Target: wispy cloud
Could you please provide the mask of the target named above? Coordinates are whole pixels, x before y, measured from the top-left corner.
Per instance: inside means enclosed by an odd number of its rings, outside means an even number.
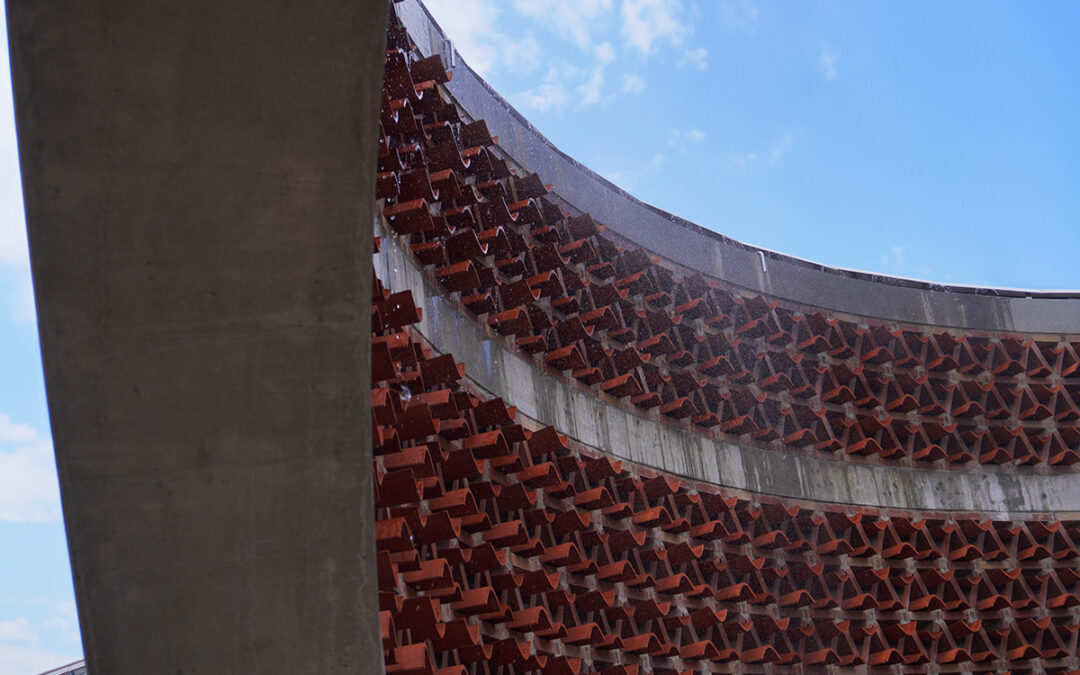
[[[539,85],[530,89],[509,96],[513,102],[523,108],[546,112],[551,111],[560,112],[573,105],[578,109],[602,103],[608,103],[614,98],[615,91],[607,87],[606,72],[608,67],[616,58],[615,49],[610,43],[604,42],[592,47],[593,62],[589,68],[580,68],[565,61],[560,61],[550,67]]]
[[[10,620],[0,621],[0,672],[9,673],[39,673],[79,659],[77,655],[70,653],[58,653],[42,647],[39,630],[50,626],[36,625],[26,617],[18,617]]]
[[[5,99],[0,105],[0,118],[9,121],[0,127],[0,264],[20,269],[29,269],[29,258],[21,189],[21,180],[17,154],[14,127],[10,122],[13,118],[9,78],[5,75],[0,83],[7,86],[0,95],[0,99]]]
[[[769,149],[768,156],[770,162],[775,164],[781,160],[792,148],[797,140],[798,134],[795,130],[787,129],[779,132],[773,142]]]
[[[29,324],[36,324],[36,306],[30,271],[24,268],[18,275],[15,286],[11,291],[9,298],[12,311],[12,318],[16,323]]]
[[[9,318],[17,323],[32,324],[36,318],[30,271],[29,258],[15,130],[12,121],[14,117],[9,70],[5,53],[0,60],[0,119],[8,121],[0,126],[0,302],[6,306]]]
[[[887,267],[896,270],[903,269],[906,265],[906,259],[904,247],[901,245],[893,245],[889,251],[881,256],[880,262]]]
[[[880,256],[881,269],[886,273],[901,276],[914,277],[927,280],[933,276],[932,268],[925,265],[913,265],[908,258],[907,253],[903,245],[895,244],[885,253]]]
[[[578,98],[577,102],[579,107],[591,106],[605,99],[605,86],[606,78],[605,71],[607,67],[615,58],[615,51],[610,43],[605,42],[596,46],[593,50],[594,62],[586,80],[577,86],[576,91]]]
[[[572,65],[564,61],[560,61],[550,67],[540,83],[534,87],[509,96],[510,100],[520,108],[542,112],[561,112],[568,108],[573,98],[572,93],[580,84],[587,75],[587,71]]]
[[[625,161],[616,162],[611,160],[607,160],[599,166],[606,167],[596,172],[602,176],[628,192],[636,192],[640,185],[647,185],[666,160],[665,154],[657,153],[647,162],[643,164],[639,162]]]
[[[30,619],[24,617],[20,617],[15,619],[6,621],[0,621],[0,641],[29,642],[34,642],[38,639],[36,635],[31,629]]]
[[[540,3],[533,0],[515,0],[514,6],[517,11],[584,50],[589,50],[594,42],[594,35],[614,19],[615,13],[613,0],[552,0]]]
[[[47,630],[56,630],[66,632],[72,637],[77,639],[79,635],[78,630],[78,622],[77,607],[74,601],[69,600],[54,604],[54,615],[43,620],[39,624],[40,628]]]
[[[692,128],[687,130],[672,129],[669,133],[667,145],[675,149],[681,154],[686,154],[690,146],[703,143],[706,137],[705,132],[696,128]]]
[[[743,173],[760,164],[772,166],[779,164],[797,143],[798,133],[795,129],[783,129],[776,133],[771,144],[765,150],[753,150],[732,156],[726,163],[726,169],[733,173]]]
[[[645,81],[639,74],[628,74],[610,83],[609,68],[615,61],[619,29],[626,41],[626,48],[648,54],[662,44],[677,44],[688,29],[680,17],[684,11],[680,0],[626,0],[620,4],[615,0],[555,0],[549,3],[518,0],[508,3],[495,0],[428,0],[426,4],[464,58],[482,77],[503,71],[517,75],[542,74],[519,91],[510,93],[507,97],[519,108],[543,112],[560,112],[610,103],[617,95],[635,95],[643,92]],[[507,11],[521,15],[547,34],[553,34],[574,45],[591,59],[584,62],[576,52],[569,54],[546,34],[541,42],[530,32],[523,36],[510,34],[502,18]]]
[[[744,173],[752,166],[757,163],[759,157],[757,153],[753,151],[736,155],[730,158],[726,164],[727,170],[733,173]]]
[[[5,201],[0,214],[0,264],[21,268],[29,268],[29,256],[26,237],[26,232],[21,209],[12,207],[11,202]],[[18,168],[13,171],[0,171],[0,182],[4,185],[0,189],[0,194],[5,194],[9,199],[12,195],[12,188],[18,193],[19,179]],[[17,203],[21,205],[21,198]]]
[[[0,414],[0,442],[24,442],[36,440],[38,433],[33,427],[25,424],[13,422],[9,416]]]
[[[36,320],[36,309],[30,270],[28,266],[0,264],[0,310],[4,315],[0,319],[32,327]]]
[[[730,32],[753,34],[757,32],[760,13],[760,8],[754,0],[734,0],[722,3],[720,9],[722,22],[725,28]]]
[[[556,70],[549,70],[548,76],[537,86],[510,96],[511,100],[520,108],[536,110],[541,112],[560,111],[567,107],[570,97]]]
[[[531,72],[539,68],[543,61],[543,51],[533,34],[511,36],[499,28],[498,21],[501,11],[500,5],[492,0],[426,0],[425,4],[453,42],[455,48],[475,71],[485,77],[494,72],[503,71],[514,73]]]
[[[645,82],[643,78],[636,74],[624,74],[622,78],[622,84],[621,88],[623,92],[635,95],[642,93],[645,87]]]
[[[649,55],[663,43],[678,45],[690,31],[682,19],[683,9],[680,0],[624,0],[621,10],[622,24],[622,32],[627,46],[637,50],[644,55]]]
[[[692,67],[702,71],[707,70],[708,66],[708,50],[704,47],[696,47],[698,48],[684,50],[683,54],[677,64],[680,67]]]
[[[840,51],[827,43],[823,43],[820,49],[818,61],[818,69],[824,79],[830,82],[838,78],[838,74],[837,65],[840,58]]]
[[[56,522],[61,517],[58,484],[51,440],[29,425],[13,422],[9,416],[0,414],[0,521],[43,522]]]
[[[636,177],[635,173],[625,170],[611,169],[606,169],[596,172],[612,183],[629,192],[633,192],[636,186]]]

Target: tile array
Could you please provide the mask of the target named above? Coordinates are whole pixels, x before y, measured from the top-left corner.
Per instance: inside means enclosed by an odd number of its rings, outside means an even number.
[[[687,481],[620,459],[518,415],[512,401],[490,397],[471,386],[452,354],[436,354],[411,327],[422,318],[409,290],[391,291],[376,278],[372,303],[373,436],[380,619],[386,672],[399,675],[527,672],[618,675],[644,673],[1080,673],[1080,519],[1034,515],[1025,520],[999,520],[975,513],[917,512],[790,500]],[[816,453],[848,460],[1004,470],[1066,470],[1080,459],[1078,337],[984,334],[861,320],[753,294],[695,273],[681,278],[642,249],[622,248],[588,214],[570,215],[536,174],[523,175],[500,156],[483,120],[466,120],[440,89],[451,77],[438,57],[417,58],[404,28],[392,18],[388,35],[377,190],[386,227],[431,279],[508,348],[615,405],[634,407],[656,420],[783,451]]]
[[[750,293],[696,273],[681,278],[643,249],[619,247],[588,214],[568,215],[537,174],[522,175],[501,158],[483,120],[467,122],[439,88],[451,78],[438,56],[416,59],[404,28],[394,22],[389,35],[382,107],[377,190],[386,222],[425,270],[471,314],[549,371],[557,371],[596,393],[701,433],[727,435],[738,442],[849,460],[932,466],[982,465],[990,469],[1015,471],[1034,466],[1066,471],[1080,460],[1080,337],[963,332],[847,317]]]
[[[1080,673],[1076,656],[1080,629],[1080,520],[993,521],[973,514],[914,513],[789,501],[682,481],[574,443],[554,428],[524,424],[508,402],[472,391],[452,354],[436,355],[407,327],[421,318],[409,291],[391,293],[376,280],[372,315],[373,415],[380,620],[388,674],[526,673],[770,673],[857,672]]]

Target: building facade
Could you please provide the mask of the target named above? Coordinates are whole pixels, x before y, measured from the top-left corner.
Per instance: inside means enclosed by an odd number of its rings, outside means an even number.
[[[386,670],[391,673],[816,673],[1078,673],[1080,500],[1075,467],[1080,460],[1080,327],[1074,298],[935,285],[828,268],[736,243],[639,202],[554,148],[455,55],[449,69],[451,44],[418,1],[396,3],[389,29],[381,116],[372,326],[374,458],[380,613]]]
[[[149,672],[488,673],[642,674],[647,673],[1080,673],[1080,424],[1080,299],[1073,295],[952,287],[833,269],[741,244],[639,202],[559,151],[462,62],[419,0],[230,4],[27,2],[7,3],[20,152],[44,366],[87,669],[99,675]]]

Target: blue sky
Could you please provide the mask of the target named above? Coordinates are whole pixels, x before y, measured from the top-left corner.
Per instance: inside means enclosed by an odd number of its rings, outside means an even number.
[[[428,5],[468,62],[561,149],[644,200],[736,239],[827,264],[954,283],[1035,288],[1080,288],[1075,252],[1080,251],[1080,195],[1076,157],[1080,156],[1080,4],[1063,2],[1003,3],[708,2],[703,0],[562,0],[556,1],[434,0]]]
[[[15,675],[38,672],[78,659],[82,652],[58,495],[34,311],[16,147],[7,50],[0,50],[0,247],[0,377],[0,673]],[[0,13],[0,22],[6,35],[4,16]]]
[[[560,148],[646,201],[742,241],[834,265],[953,283],[1038,288],[1080,288],[1080,170],[1080,47],[1074,37],[1080,25],[1080,3],[877,3],[656,0],[431,0],[430,7],[466,59]],[[30,285],[5,50],[0,87],[0,594],[0,673],[33,673],[73,660],[81,653],[55,477]]]

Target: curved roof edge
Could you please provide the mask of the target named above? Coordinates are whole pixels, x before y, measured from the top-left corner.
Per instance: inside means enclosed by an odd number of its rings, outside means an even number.
[[[518,111],[452,51],[452,42],[419,0],[405,0],[396,5],[399,18],[423,55],[440,54],[455,74],[447,88],[461,108],[473,119],[484,119],[502,151],[517,164],[541,175],[561,200],[608,226],[608,232],[644,248],[689,271],[697,271],[750,290],[804,305],[869,318],[958,329],[1056,334],[1080,331],[1080,290],[1047,291],[943,284],[833,267],[739,242],[639,200],[557,148]]]

